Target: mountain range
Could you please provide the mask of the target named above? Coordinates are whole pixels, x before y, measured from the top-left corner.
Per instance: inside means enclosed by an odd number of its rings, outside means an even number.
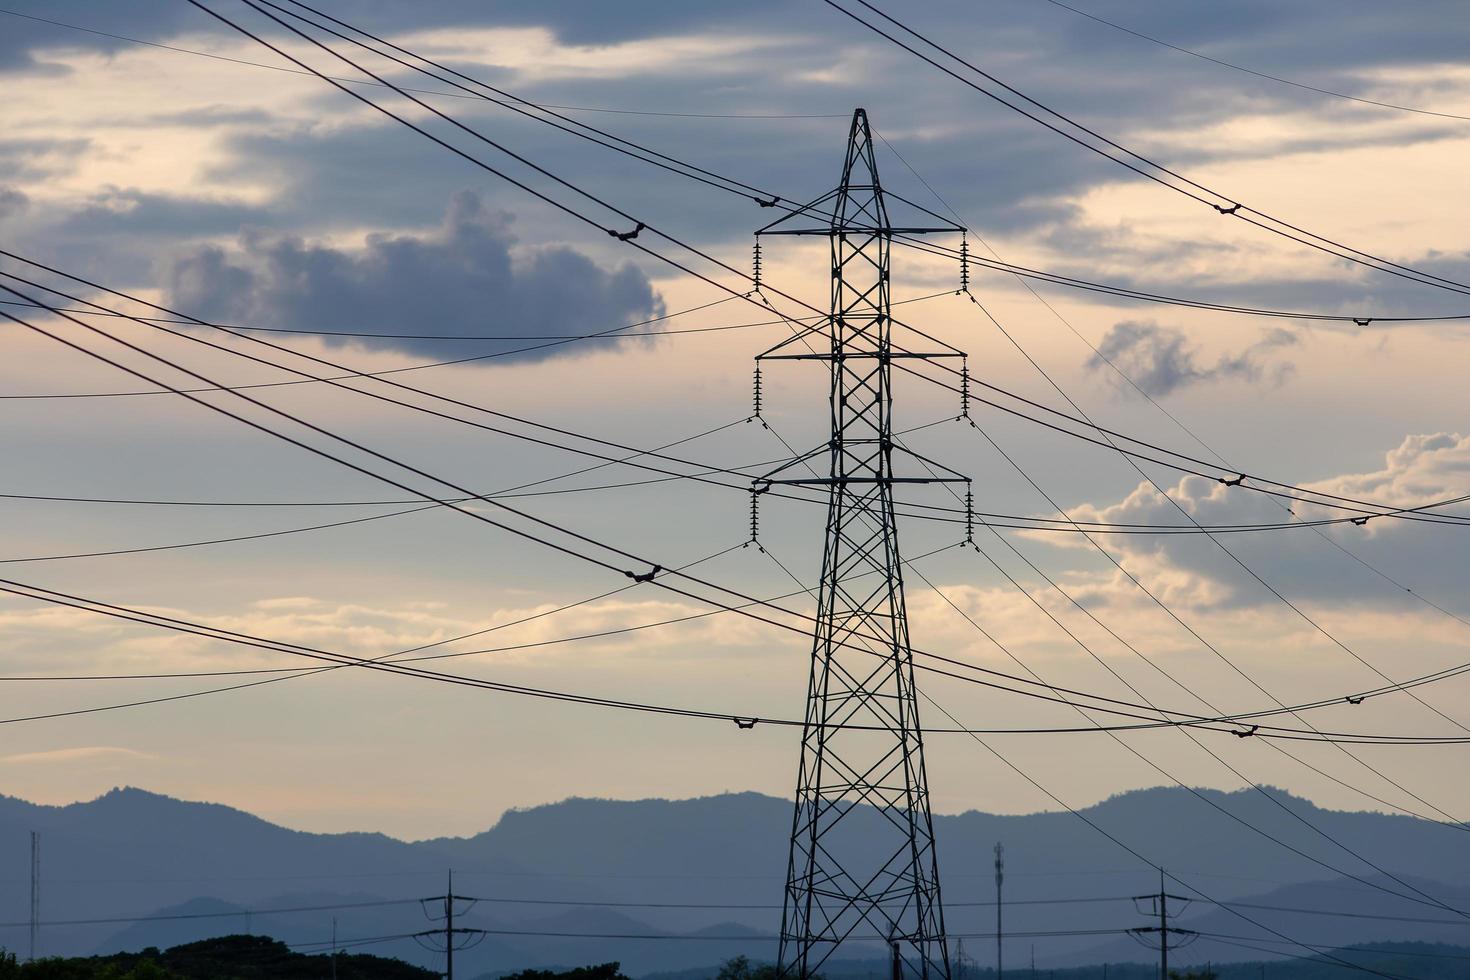
[[[136,789],[117,789],[91,801],[56,808],[0,796],[0,906],[0,944],[25,954],[28,937],[30,831],[42,835],[40,953],[78,955],[171,946],[216,935],[265,934],[314,951],[336,934],[341,945],[434,966],[439,958],[406,935],[433,928],[446,890],[451,869],[458,925],[486,930],[477,946],[456,956],[462,974],[619,960],[631,976],[712,966],[734,955],[773,959],[791,819],[790,801],[747,792],[687,800],[571,800],[507,813],[480,835],[408,842],[373,833],[316,834],[287,829],[227,806],[182,801]],[[1330,811],[1278,790],[1151,790],[1124,793],[1080,812],[1047,812],[1017,816],[973,812],[935,817],[948,931],[980,967],[994,963],[994,844],[1005,845],[1004,928],[1008,961],[1053,966],[1153,958],[1125,934],[1056,936],[1153,924],[1151,902],[1132,899],[1159,891],[1159,874],[1103,835],[1100,829],[1164,865],[1173,877],[1166,890],[1193,899],[1178,922],[1203,934],[1195,948],[1215,961],[1260,959],[1264,948],[1299,953],[1281,935],[1316,945],[1419,940],[1453,943],[1470,939],[1470,855],[1460,828],[1384,813]]]

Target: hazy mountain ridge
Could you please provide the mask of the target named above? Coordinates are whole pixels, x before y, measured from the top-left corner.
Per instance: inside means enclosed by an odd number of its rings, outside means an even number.
[[[297,943],[328,939],[334,915],[343,939],[408,933],[432,925],[413,899],[443,893],[447,869],[456,870],[456,892],[483,898],[463,924],[498,931],[465,958],[469,970],[621,960],[631,973],[687,968],[739,953],[769,958],[771,942],[733,937],[771,935],[778,926],[791,802],[750,792],[680,800],[615,801],[580,798],[507,812],[486,831],[471,836],[408,842],[373,833],[321,834],[291,830],[222,804],[184,802],[136,789],[119,789],[84,803],[53,807],[0,796],[0,887],[2,943],[13,948],[25,942],[29,830],[43,834],[43,921],[224,910],[228,915],[152,922],[46,926],[42,951],[80,953],[176,943],[249,929]],[[1470,854],[1445,845],[1456,831],[1402,816],[1324,810],[1282,791],[1199,792],[1214,808],[1182,789],[1153,789],[1117,795],[1083,811],[1092,820],[1217,899],[1447,919],[1451,914],[1336,880],[1333,871],[1287,853],[1221,810],[1355,875],[1379,876],[1290,816],[1286,807],[1413,884],[1468,909],[1470,892],[1439,883],[1470,879]],[[994,899],[992,846],[1001,839],[1007,847],[1006,900],[1018,903],[1058,897],[1124,898],[1156,889],[1158,877],[1068,812],[1014,816],[969,812],[935,818],[951,932],[992,931]],[[1326,943],[1366,938],[1464,941],[1469,931],[1455,925],[1295,916],[1261,911],[1249,913]],[[1007,931],[1127,927],[1140,918],[1130,902],[1057,906],[1019,904],[1007,909]],[[1037,958],[1060,965],[1099,953],[1117,959],[1146,955],[1136,946],[1099,945],[1092,940],[1047,940]],[[664,941],[512,935],[525,932],[649,935],[702,933],[732,940]],[[270,908],[355,904],[396,900],[398,905],[271,915]],[[1242,923],[1228,913],[1195,909],[1190,917],[1228,916],[1207,930],[1242,934]],[[405,943],[381,951],[427,963],[419,947]],[[626,907],[639,903],[744,906],[697,909]]]

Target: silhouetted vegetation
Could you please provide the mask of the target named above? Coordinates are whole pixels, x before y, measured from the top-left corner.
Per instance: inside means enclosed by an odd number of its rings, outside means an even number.
[[[530,969],[504,976],[500,980],[629,980],[621,971],[620,962],[610,962],[595,966],[580,967],[564,971],[558,971]]]
[[[721,967],[715,980],[776,980],[777,972],[775,965],[768,964],[753,966],[746,956],[738,956],[725,962]]]
[[[262,936],[230,936],[186,944],[163,951],[153,948],[137,952],[85,958],[45,958],[32,963],[19,963],[15,955],[0,950],[0,980],[268,980],[319,980],[332,974],[329,955],[309,955],[292,952],[285,944]],[[398,960],[362,954],[338,953],[336,967],[337,980],[433,980],[440,975]],[[581,980],[614,980],[590,973]]]

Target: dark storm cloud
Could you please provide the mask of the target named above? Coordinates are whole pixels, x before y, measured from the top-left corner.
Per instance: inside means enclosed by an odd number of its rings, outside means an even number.
[[[592,333],[659,315],[664,307],[647,278],[631,265],[607,269],[571,247],[544,246],[513,253],[509,217],[489,211],[478,194],[463,192],[454,197],[441,228],[424,235],[371,235],[360,249],[348,250],[287,238],[246,235],[237,248],[199,247],[173,264],[171,275],[172,303],[203,319],[260,326],[436,335],[513,334],[531,338]],[[369,339],[350,343],[417,354],[454,357],[511,350],[536,341],[444,344],[410,339]],[[588,350],[587,342],[542,348],[516,356],[535,359]]]
[[[1206,365],[1183,331],[1148,321],[1124,321],[1113,326],[1098,344],[1098,356],[1089,360],[1089,367],[1099,371],[1105,367],[1104,357],[1115,365],[1147,394],[1160,397],[1190,386],[1228,380],[1281,382],[1294,368],[1289,362],[1269,361],[1271,352],[1297,343],[1296,336],[1282,329],[1271,329],[1259,342],[1237,353],[1224,355]]]

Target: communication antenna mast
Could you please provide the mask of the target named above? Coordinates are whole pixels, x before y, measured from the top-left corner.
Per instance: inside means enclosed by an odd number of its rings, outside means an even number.
[[[1002,980],[1003,974],[1002,943],[1002,890],[1004,874],[1004,847],[998,841],[994,848],[995,858],[996,915],[996,972],[997,980]]]

